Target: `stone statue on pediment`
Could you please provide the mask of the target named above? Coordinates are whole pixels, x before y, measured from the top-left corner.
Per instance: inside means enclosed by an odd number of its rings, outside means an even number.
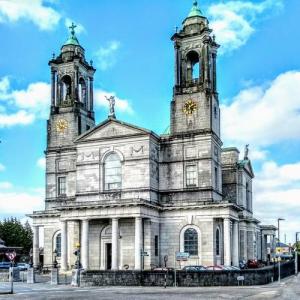
[[[245,144],[244,158],[244,160],[248,160],[249,150],[249,144],[247,144],[246,146]]]
[[[109,103],[109,113],[108,117],[111,118],[116,118],[115,115],[115,96],[109,96],[111,97],[105,96],[106,99]]]

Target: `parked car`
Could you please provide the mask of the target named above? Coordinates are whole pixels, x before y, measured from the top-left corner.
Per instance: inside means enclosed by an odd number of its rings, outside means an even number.
[[[201,265],[189,265],[191,266],[186,266],[181,270],[188,271],[201,271],[206,270],[206,267],[205,267]]]
[[[9,269],[10,268],[11,264],[10,262],[0,262],[0,269]]]
[[[29,266],[27,265],[29,264],[23,263],[17,263],[17,268],[21,271],[27,271]]]
[[[224,271],[225,270],[234,271],[239,271],[242,270],[238,267],[234,266],[223,266]]]
[[[247,264],[246,260],[241,260],[239,263],[240,270],[241,269],[247,269]]]
[[[164,267],[157,267],[159,268],[155,268],[151,271],[174,271],[174,268],[167,267],[163,268]]]
[[[206,269],[207,270],[220,271],[224,270],[223,266],[217,265],[213,265],[215,266],[207,266]]]
[[[247,265],[248,268],[251,269],[259,268],[259,265],[257,260],[251,259],[252,260],[248,260]]]

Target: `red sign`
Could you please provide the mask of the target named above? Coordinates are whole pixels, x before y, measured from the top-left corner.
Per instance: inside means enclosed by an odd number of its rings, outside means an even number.
[[[13,252],[9,252],[5,253],[7,257],[11,262],[14,261],[14,260],[16,256],[16,252],[14,250]]]

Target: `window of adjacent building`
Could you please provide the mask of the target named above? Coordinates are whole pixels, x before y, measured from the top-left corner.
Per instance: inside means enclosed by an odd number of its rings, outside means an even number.
[[[198,235],[197,231],[193,228],[188,228],[184,233],[184,252],[186,252],[190,254],[191,255],[198,255]]]
[[[197,165],[188,165],[190,166],[186,166],[186,185],[189,186],[196,186],[197,175],[196,166]]]
[[[61,233],[57,234],[57,235],[55,239],[55,248],[57,257],[61,257]]]
[[[159,246],[158,235],[155,235],[155,256],[158,256],[159,248],[158,249]]]
[[[59,177],[58,180],[58,195],[65,195],[66,193],[66,177]]]
[[[121,189],[122,176],[121,171],[121,162],[119,157],[116,153],[112,153],[106,158],[104,166],[104,186],[105,190],[114,190]]]
[[[221,229],[217,228],[216,233],[216,255],[219,256],[220,254],[220,230]]]

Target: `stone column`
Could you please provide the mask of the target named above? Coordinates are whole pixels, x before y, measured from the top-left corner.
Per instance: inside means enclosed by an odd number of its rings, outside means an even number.
[[[230,228],[230,219],[228,218],[224,218],[224,265],[229,266],[231,265],[231,245]]]
[[[33,226],[33,265],[34,267],[38,267],[39,265],[39,226]]]
[[[85,219],[81,221],[81,260],[82,266],[84,269],[88,269],[89,267],[89,241],[88,237],[89,231],[89,220]]]
[[[178,43],[175,43],[175,84],[176,86],[180,85],[180,71],[181,67],[180,60],[179,47]]]
[[[93,77],[90,77],[90,108],[89,108],[92,113],[93,110]]]
[[[212,61],[213,67],[212,65],[213,71],[213,91],[216,91],[217,89],[217,81],[216,77],[217,79],[216,63],[216,54],[214,53],[213,52],[212,57],[213,63]]]
[[[118,231],[119,233],[118,224],[118,220],[117,218],[113,218],[112,221],[112,266],[112,270],[118,270]]]
[[[61,270],[65,271],[66,269],[67,271],[67,222],[68,221],[65,220],[61,221]]]
[[[233,226],[233,245],[233,257],[232,259],[233,265],[238,267],[239,265],[239,228],[238,224],[239,225],[238,221],[234,221]]]
[[[261,232],[261,250],[260,257],[261,255],[260,259],[263,261],[267,260],[266,259],[266,253],[267,255],[265,245],[265,239],[267,236]]]
[[[140,217],[136,217],[135,220],[135,270],[140,270],[142,269],[141,260],[142,240],[142,218]]]
[[[55,81],[55,71],[53,70],[51,70],[51,107],[54,107],[56,105],[55,102],[55,90],[56,86]]]
[[[270,247],[271,261],[272,259],[273,258],[276,251],[276,242],[274,241],[276,241],[275,237],[276,239],[275,235],[271,235],[270,238]]]

